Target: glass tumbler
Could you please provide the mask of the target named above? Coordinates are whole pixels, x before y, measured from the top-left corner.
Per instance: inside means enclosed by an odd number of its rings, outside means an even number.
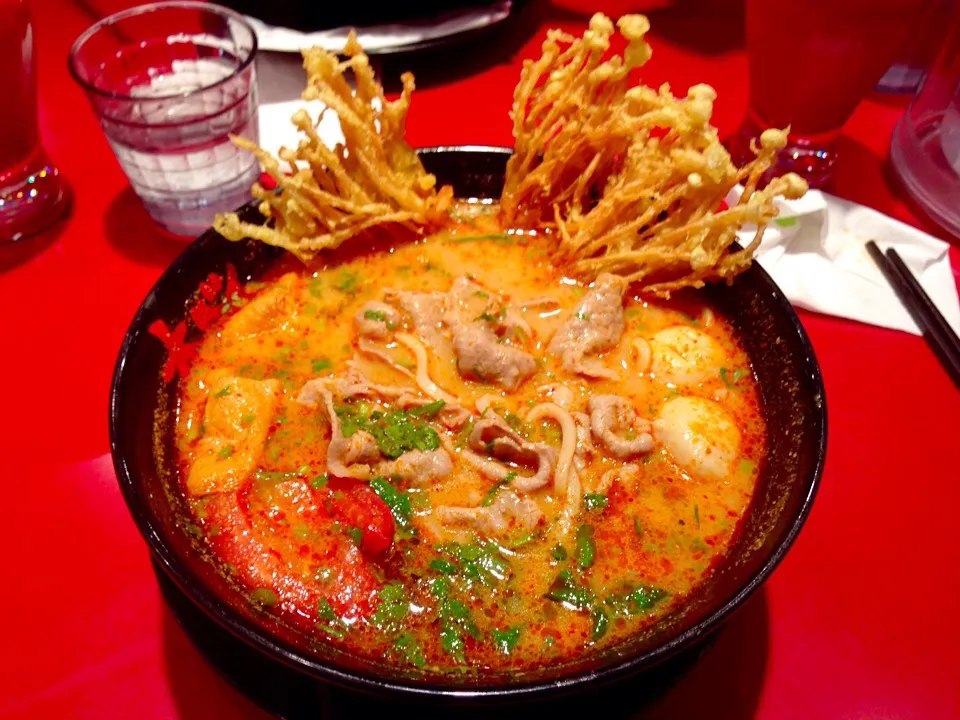
[[[960,17],[955,17],[952,28],[938,58],[894,129],[890,144],[889,159],[892,167],[907,191],[931,218],[956,237],[960,239]]]
[[[6,101],[0,116],[0,241],[14,241],[44,229],[60,217],[68,204],[67,189],[56,168],[48,162],[40,141],[38,123],[36,66],[30,10],[27,0],[0,0],[0,94]]]
[[[746,38],[750,80],[749,105],[745,120],[728,144],[735,161],[742,164],[753,157],[748,143],[767,127],[790,128],[789,144],[781,154],[775,173],[794,171],[806,178],[812,187],[824,186],[832,177],[836,160],[835,142],[842,127],[864,95],[876,84],[895,58],[911,26],[908,21],[934,0],[746,0]]]
[[[250,188],[259,175],[259,164],[253,155],[239,149],[229,140],[232,133],[258,143],[257,88],[255,62],[258,41],[252,28],[238,13],[210,2],[155,2],[125,10],[101,20],[77,38],[69,54],[70,71],[85,90],[108,141],[131,184],[150,216],[165,230],[180,236],[195,236],[208,227],[217,212],[233,210],[250,199]]]

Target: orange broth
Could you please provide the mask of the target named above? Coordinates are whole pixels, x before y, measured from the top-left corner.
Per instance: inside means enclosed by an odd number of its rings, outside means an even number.
[[[317,272],[283,263],[271,279],[246,286],[253,298],[205,334],[188,376],[180,381],[176,441],[181,485],[205,541],[236,581],[250,590],[252,602],[317,636],[361,655],[434,671],[539,667],[623,640],[680,605],[725,554],[750,501],[765,450],[765,432],[756,385],[730,324],[693,293],[673,302],[648,302],[628,292],[624,302],[624,330],[618,346],[598,356],[620,379],[592,379],[567,372],[545,346],[586,290],[551,264],[551,241],[544,236],[499,233],[493,206],[470,206],[459,223],[435,236],[357,255],[336,254]],[[323,409],[297,403],[298,392],[309,379],[342,376],[350,363],[372,382],[417,390],[409,376],[359,351],[354,316],[367,301],[383,299],[384,288],[445,292],[463,274],[496,293],[530,325],[523,347],[538,360],[535,374],[513,391],[462,378],[446,340],[429,349],[429,372],[434,382],[476,415],[475,402],[482,397],[526,439],[560,449],[560,430],[554,421],[525,422],[530,407],[551,399],[543,385],[562,384],[570,410],[584,410],[591,395],[610,393],[625,397],[641,417],[653,420],[677,397],[702,398],[735,426],[735,454],[722,478],[689,470],[659,440],[601,493],[596,491],[606,473],[626,464],[599,449],[583,461],[579,509],[565,530],[559,520],[567,500],[546,487],[526,494],[542,511],[542,522],[530,530],[513,528],[496,536],[439,522],[434,509],[443,506],[487,507],[504,484],[490,481],[460,457],[465,430],[450,430],[426,415],[416,419],[454,450],[452,472],[441,480],[420,485],[386,477],[387,483],[331,477],[326,461],[332,428]],[[659,331],[680,326],[707,335],[723,355],[697,382],[670,382],[652,365],[638,369],[639,350]],[[383,345],[402,367],[413,367],[416,358],[400,343]],[[374,500],[359,485],[378,487]],[[406,317],[397,331],[413,332]],[[549,304],[524,304],[549,295]]]

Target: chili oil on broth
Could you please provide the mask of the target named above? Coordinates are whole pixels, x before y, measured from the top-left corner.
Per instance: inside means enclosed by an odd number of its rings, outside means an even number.
[[[256,293],[244,307],[204,337],[189,375],[180,382],[176,437],[180,482],[204,539],[230,576],[249,590],[253,601],[309,632],[372,659],[383,658],[432,672],[538,667],[620,642],[678,606],[724,556],[748,505],[765,452],[765,436],[757,389],[731,325],[691,293],[667,304],[626,296],[624,331],[618,346],[599,357],[619,378],[591,380],[567,372],[545,346],[586,290],[551,266],[549,240],[525,235],[501,235],[493,215],[472,217],[431,238],[358,255],[334,254],[326,267],[314,273],[282,262],[271,278],[247,287]],[[739,436],[730,470],[719,478],[682,469],[657,432],[655,450],[633,461],[638,471],[624,474],[603,494],[595,492],[606,472],[623,468],[625,462],[596,451],[580,473],[583,500],[566,536],[556,527],[566,499],[554,496],[550,485],[530,494],[546,519],[534,532],[517,530],[494,540],[468,529],[444,527],[434,512],[440,505],[483,506],[499,489],[458,457],[464,434],[429,423],[455,452],[450,476],[424,487],[392,481],[409,505],[409,527],[397,526],[391,547],[384,553],[362,552],[357,528],[332,516],[365,483],[328,477],[325,459],[331,431],[322,407],[306,407],[295,400],[308,380],[343,375],[352,365],[374,384],[415,386],[411,380],[379,360],[358,353],[354,316],[367,301],[382,299],[384,289],[447,292],[455,279],[465,275],[504,298],[532,329],[525,348],[537,359],[536,372],[512,393],[462,378],[447,339],[430,348],[430,377],[469,410],[486,395],[495,412],[517,426],[526,439],[559,447],[561,433],[551,419],[527,424],[521,419],[531,406],[557,398],[541,388],[559,383],[569,389],[571,409],[585,410],[591,395],[620,394],[643,418],[656,419],[669,403],[685,399],[721,410]],[[206,405],[218,394],[228,393],[250,449],[216,442]],[[398,362],[413,366],[411,353],[396,343],[388,350]],[[690,348],[708,336],[711,353]],[[228,490],[211,493],[211,476]],[[524,305],[548,295],[556,303]]]

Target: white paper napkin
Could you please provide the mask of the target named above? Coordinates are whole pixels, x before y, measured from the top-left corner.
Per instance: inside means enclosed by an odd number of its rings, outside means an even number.
[[[907,265],[953,328],[960,334],[960,303],[950,265],[947,243],[864,206],[818,191],[809,191],[801,200],[779,202],[781,216],[767,228],[756,258],[794,305],[801,308],[920,335],[920,331],[864,248],[866,241],[872,239],[883,249],[895,247]],[[260,109],[261,146],[275,154],[281,145],[296,147],[299,137],[289,118],[298,107],[306,106],[313,117],[318,117],[323,104],[292,101],[262,105]],[[321,138],[330,146],[343,139],[336,116],[329,112],[324,113],[317,130]],[[738,235],[742,243],[748,243],[753,235],[752,227],[745,227]],[[734,189],[727,201],[734,203],[740,192]]]
[[[960,303],[950,264],[947,243],[869,208],[819,191],[809,191],[802,199],[779,201],[780,217],[766,231],[755,257],[794,305],[801,308],[920,335],[920,331],[877,266],[866,252],[865,243],[872,239],[883,249],[894,247],[952,327],[960,333]],[[753,236],[752,228],[746,227],[737,234],[744,244]],[[727,200],[732,201],[739,197],[736,189]]]
[[[489,26],[505,19],[511,12],[511,0],[496,0],[490,4],[477,7],[458,8],[434,17],[404,22],[357,28],[358,40],[368,53],[399,48],[445,37]],[[316,45],[331,51],[341,51],[346,40],[350,28],[339,28],[310,32],[306,32],[268,25],[257,19],[247,17],[256,32],[260,48],[270,51],[297,52],[302,48]]]

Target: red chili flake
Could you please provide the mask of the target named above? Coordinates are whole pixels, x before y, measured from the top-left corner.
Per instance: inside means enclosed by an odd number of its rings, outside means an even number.
[[[193,323],[199,331],[207,331],[222,315],[220,307],[203,302],[199,300],[191,306],[188,312]]]
[[[262,172],[259,177],[259,182],[262,187],[267,190],[274,190],[277,186],[277,182],[272,176],[265,172]]]
[[[239,281],[236,269],[233,264],[228,263],[226,267],[225,279],[225,288],[224,293],[227,301],[231,301],[235,293],[239,297],[246,297],[243,287]]]
[[[196,354],[197,350],[196,343],[189,343],[185,341],[185,337],[187,329],[185,321],[181,321],[170,331],[163,320],[159,319],[148,325],[148,332],[162,341],[168,353],[163,366],[163,376],[164,382],[170,382],[177,372],[183,378],[189,371],[190,365]]]
[[[721,200],[717,207],[717,208],[716,212],[721,212],[725,211],[729,209],[729,206],[726,200]]]
[[[217,273],[211,272],[206,279],[199,284],[198,289],[199,294],[209,302],[213,302],[218,298],[219,294],[223,287],[223,278]]]

